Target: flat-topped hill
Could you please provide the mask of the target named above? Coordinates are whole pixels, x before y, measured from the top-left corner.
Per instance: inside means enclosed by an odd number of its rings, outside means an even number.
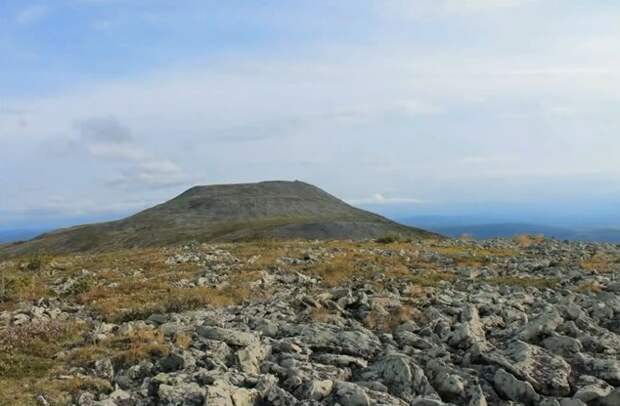
[[[72,227],[45,234],[30,241],[12,244],[0,248],[0,255],[47,251],[57,252],[99,251],[123,248],[162,246],[194,240],[203,242],[210,241],[236,241],[262,239],[317,239],[326,240],[345,239],[360,240],[376,238],[389,234],[397,234],[412,238],[439,237],[435,234],[398,224],[378,215],[354,207],[312,185],[297,181],[271,181],[257,183],[202,186],[196,186],[169,201],[118,221]]]

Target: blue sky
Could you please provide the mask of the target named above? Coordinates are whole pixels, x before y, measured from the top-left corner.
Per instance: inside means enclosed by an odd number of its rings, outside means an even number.
[[[498,217],[540,220],[588,219],[599,224],[618,221],[615,208],[620,201],[620,24],[620,4],[614,1],[546,0],[406,0],[278,1],[64,0],[47,1],[3,0],[0,9],[0,228],[63,224],[125,215],[173,196],[192,185],[279,179],[302,179],[322,187],[352,203],[399,215],[495,213]]]

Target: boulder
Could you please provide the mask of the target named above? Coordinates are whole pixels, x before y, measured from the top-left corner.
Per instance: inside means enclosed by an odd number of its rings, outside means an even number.
[[[517,402],[523,403],[526,405],[535,405],[540,399],[540,397],[529,382],[523,381],[516,378],[511,374],[500,367],[496,372],[493,379],[493,384],[495,389],[503,398]]]
[[[259,341],[257,335],[250,333],[236,330],[207,326],[199,326],[196,332],[201,336],[213,340],[221,341],[229,345],[240,347],[244,347],[253,344],[255,344]]]

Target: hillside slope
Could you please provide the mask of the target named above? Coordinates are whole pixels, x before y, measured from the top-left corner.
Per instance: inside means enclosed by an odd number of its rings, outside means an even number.
[[[355,208],[314,186],[302,182],[273,181],[249,184],[218,185],[194,187],[169,201],[119,221],[72,227],[45,234],[30,241],[0,247],[0,255],[20,254],[35,252],[65,252],[100,251],[113,249],[161,246],[192,240],[203,241],[236,241],[268,238],[285,239],[349,239],[358,240],[375,238],[391,233],[396,233],[415,238],[437,237],[436,234],[398,224],[378,215]]]

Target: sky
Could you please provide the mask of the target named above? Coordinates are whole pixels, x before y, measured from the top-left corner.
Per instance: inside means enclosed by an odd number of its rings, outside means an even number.
[[[317,185],[351,203],[394,216],[441,215],[489,215],[508,220],[620,224],[617,207],[620,203],[620,3],[614,0],[268,0],[261,1],[157,0],[3,0],[0,4],[0,228],[35,227],[117,218],[168,199],[193,185],[299,179]]]

